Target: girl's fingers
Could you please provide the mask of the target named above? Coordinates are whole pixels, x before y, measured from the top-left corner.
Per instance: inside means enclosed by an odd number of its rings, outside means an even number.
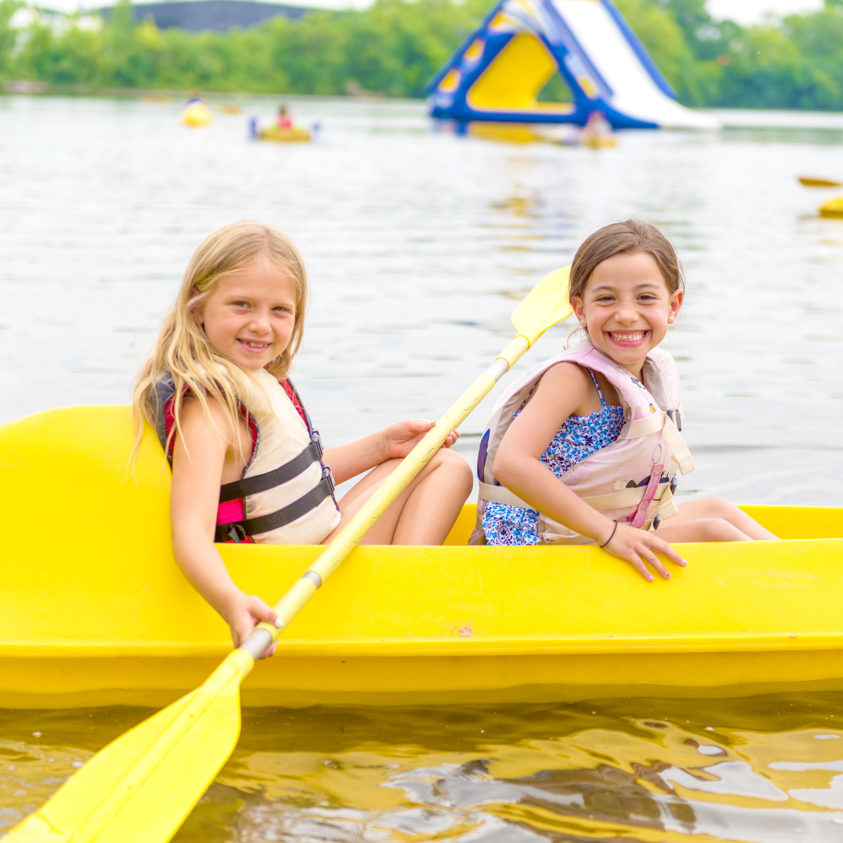
[[[653,576],[650,569],[654,570],[664,579],[670,579],[670,574],[662,561],[656,554],[661,554],[679,566],[685,566],[686,562],[669,544],[651,533],[645,532],[634,528],[630,530],[623,530],[617,538],[622,539],[615,548],[608,548],[612,552],[631,563],[640,574],[648,581],[653,581]]]
[[[250,614],[258,621],[276,625],[278,618],[277,613],[270,607],[257,597],[253,597],[250,609]]]
[[[649,551],[643,554],[646,560],[653,569],[661,576],[665,579],[670,579],[670,574],[655,554]]]
[[[653,549],[657,552],[666,556],[677,565],[686,566],[686,560],[678,554],[670,544],[662,540],[658,539],[658,544]]]
[[[633,565],[643,578],[649,582],[652,582],[654,578],[652,574],[643,561],[639,559],[631,562]]]

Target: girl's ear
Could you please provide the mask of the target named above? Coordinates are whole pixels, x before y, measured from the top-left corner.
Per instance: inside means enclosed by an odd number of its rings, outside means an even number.
[[[673,323],[681,307],[684,297],[684,292],[681,290],[677,290],[672,293],[669,303],[668,323]]]
[[[188,304],[190,315],[195,323],[200,327],[202,327],[204,323],[204,309],[202,303]],[[199,290],[194,287],[192,292],[194,296],[199,294]]]
[[[584,325],[585,318],[583,314],[584,308],[582,298],[578,296],[574,296],[571,300],[571,304],[574,314],[581,325]]]

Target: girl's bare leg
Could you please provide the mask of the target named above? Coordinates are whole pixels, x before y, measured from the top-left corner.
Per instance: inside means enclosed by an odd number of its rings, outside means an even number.
[[[400,494],[361,540],[361,544],[438,545],[442,543],[453,525],[463,504],[471,491],[473,481],[470,467],[459,454],[442,448]],[[353,487],[339,502],[341,517],[340,525],[324,540],[329,543],[402,461],[394,459],[377,466]]]
[[[659,536],[670,542],[740,541],[755,540],[774,540],[778,538],[728,500],[717,497],[705,497],[678,504],[678,513],[666,521],[657,531]]]

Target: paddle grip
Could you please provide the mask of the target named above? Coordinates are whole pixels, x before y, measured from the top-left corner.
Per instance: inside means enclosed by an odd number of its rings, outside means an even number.
[[[245,651],[255,660],[259,659],[268,646],[272,643],[277,636],[280,630],[276,630],[274,636],[268,626],[262,624],[257,627],[241,645],[238,649]]]

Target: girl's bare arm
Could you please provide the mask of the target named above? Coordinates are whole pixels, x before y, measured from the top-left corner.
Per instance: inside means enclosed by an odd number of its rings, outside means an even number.
[[[663,554],[676,564],[685,565],[684,561],[668,543],[653,533],[624,524],[617,524],[583,501],[560,480],[539,459],[561,424],[570,415],[587,415],[593,406],[594,386],[588,371],[574,364],[563,363],[552,367],[544,374],[528,404],[514,421],[503,438],[495,460],[494,470],[497,479],[532,507],[552,519],[583,535],[590,537],[614,555],[630,562],[645,579],[652,580],[648,565],[666,579],[670,575],[655,553]]]
[[[204,413],[198,401],[187,401],[184,406],[181,417],[181,435],[176,438],[173,456],[173,478],[171,496],[171,515],[174,553],[177,562],[187,578],[208,603],[218,612],[230,627],[235,646],[239,646],[259,621],[275,622],[275,612],[259,599],[245,595],[233,581],[214,543],[216,516],[221,479],[227,450],[231,447],[230,424],[222,408],[215,402],[210,402],[210,417]]]
[[[406,456],[424,435],[434,426],[434,422],[416,419],[398,422],[353,442],[325,450],[324,463],[330,466],[335,480],[339,484],[379,465],[387,460]],[[457,440],[459,433],[451,432],[443,445],[449,447]]]

